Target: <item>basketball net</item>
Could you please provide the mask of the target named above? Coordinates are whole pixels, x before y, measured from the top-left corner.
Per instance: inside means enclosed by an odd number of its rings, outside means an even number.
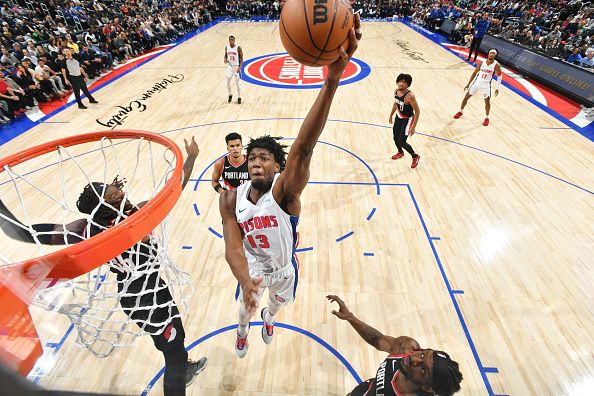
[[[51,154],[57,156],[53,172],[59,170],[60,180],[53,181],[49,192],[41,181],[31,181],[35,171],[21,173],[11,167],[5,166],[4,171],[18,199],[20,222],[0,213],[0,219],[11,224],[16,231],[29,233],[35,243],[39,257],[57,248],[40,242],[50,236],[62,238],[66,245],[75,244],[75,238],[92,239],[90,228],[108,230],[94,219],[103,204],[117,214],[111,228],[133,215],[123,209],[127,199],[134,203],[153,199],[167,182],[177,164],[171,149],[141,138],[115,143],[106,137],[91,143],[93,147],[80,155],[73,152],[74,148],[60,146]],[[187,312],[189,298],[193,292],[189,274],[178,268],[171,258],[167,246],[171,225],[171,217],[169,213],[165,218],[148,236],[106,263],[77,278],[65,280],[38,292],[32,304],[67,316],[77,332],[77,344],[99,357],[109,356],[115,349],[131,346],[139,336],[147,334],[156,335],[163,332],[172,319],[180,317]],[[122,175],[126,181],[119,188],[126,195],[119,207],[114,207],[103,200],[103,189],[92,189],[100,202],[89,215],[83,214],[72,204],[89,182],[111,183],[115,175]],[[36,201],[36,196],[55,207],[51,219],[31,214],[29,206]],[[66,225],[81,217],[86,220],[85,232],[79,235],[67,230]],[[49,222],[62,224],[63,231],[35,231],[32,224]],[[93,161],[89,162],[88,153],[97,152],[102,157],[102,175],[97,174],[101,164],[96,153]],[[136,161],[129,161],[130,152],[135,153]],[[155,146],[163,151],[154,156]],[[15,262],[6,258],[0,261]]]

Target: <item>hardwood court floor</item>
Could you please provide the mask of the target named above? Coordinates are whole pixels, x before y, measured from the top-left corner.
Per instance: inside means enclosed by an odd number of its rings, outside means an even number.
[[[311,182],[304,194],[300,231],[302,248],[314,248],[299,254],[301,265],[296,303],[281,313],[278,321],[309,331],[337,350],[363,379],[372,377],[385,355],[368,346],[349,325],[332,316],[324,295],[339,294],[357,316],[388,335],[413,335],[423,346],[443,349],[459,362],[464,375],[462,395],[586,395],[594,386],[593,326],[594,254],[594,147],[591,141],[567,128],[562,123],[506,88],[493,101],[490,127],[482,127],[483,101],[472,98],[462,119],[453,121],[472,67],[400,23],[364,23],[364,37],[356,56],[373,67],[368,79],[339,88],[327,124],[312,162]],[[283,51],[275,23],[220,23],[96,92],[100,104],[84,112],[71,107],[49,120],[68,124],[43,123],[0,148],[0,157],[40,142],[74,134],[102,129],[95,119],[106,120],[167,75],[183,74],[185,80],[152,97],[145,112],[131,112],[121,127],[163,132],[183,147],[183,139],[195,135],[201,150],[192,178],[211,176],[208,165],[225,151],[224,135],[235,130],[246,138],[266,134],[296,137],[301,121],[288,119],[304,117],[318,91],[274,89],[242,83],[244,104],[226,104],[223,53],[228,34],[234,34],[247,59]],[[258,326],[250,332],[250,351],[242,361],[233,354],[234,330],[222,332],[200,343],[190,353],[190,357],[209,356],[209,365],[187,392],[193,395],[231,394],[346,394],[357,384],[351,374],[329,350],[312,338],[291,329],[278,329],[272,346],[264,347]],[[207,182],[187,187],[173,213],[173,228],[169,246],[173,259],[192,275],[196,286],[191,315],[185,319],[187,344],[236,322],[238,306],[233,299],[235,281],[224,259],[224,243],[207,228],[221,232],[217,196]],[[132,347],[100,360],[75,346],[73,332],[46,362],[38,383],[49,388],[139,395],[164,363],[147,336]],[[422,156],[418,169],[410,170],[410,156],[393,162],[390,157],[395,151],[388,122],[396,74],[409,73],[422,111],[417,134],[408,140]],[[64,319],[33,309],[43,342],[58,342],[69,325]],[[149,394],[160,395],[163,387],[160,379]],[[402,50],[404,44],[418,54]]]

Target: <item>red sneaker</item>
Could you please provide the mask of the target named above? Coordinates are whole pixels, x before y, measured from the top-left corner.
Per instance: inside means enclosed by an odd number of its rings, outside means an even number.
[[[390,158],[393,160],[395,160],[403,157],[405,155],[402,153],[398,153],[394,155]]]
[[[489,118],[485,118],[483,124],[484,126],[488,126],[489,124]]]
[[[420,156],[418,155],[415,157],[413,157],[411,168],[416,168],[420,159]]]
[[[249,346],[249,344],[247,338],[247,333],[245,337],[240,337],[238,333],[237,332],[237,336],[235,346],[235,351],[237,355],[239,358],[243,358],[247,353]],[[248,333],[249,331],[249,325],[248,327]]]
[[[458,118],[462,117],[463,113],[460,111],[456,113],[453,118],[456,119],[460,119]]]

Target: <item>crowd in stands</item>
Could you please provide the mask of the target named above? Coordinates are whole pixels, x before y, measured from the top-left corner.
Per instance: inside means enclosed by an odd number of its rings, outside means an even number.
[[[69,84],[61,70],[64,64],[64,49],[70,47],[90,78],[95,78],[133,57],[159,45],[171,42],[222,15],[246,19],[258,17],[278,18],[285,0],[0,0],[0,50],[0,123],[5,123],[37,104],[69,96]],[[563,0],[520,2],[508,0],[352,0],[353,6],[365,18],[388,18],[408,16],[431,29],[438,29],[446,18],[456,23],[449,39],[469,47],[477,38],[477,23],[486,12],[489,23],[487,32],[545,54],[583,67],[594,68],[594,10],[586,0]]]
[[[0,24],[2,31],[0,38],[1,53],[0,58],[0,123],[6,123],[38,104],[62,98],[70,94],[70,85],[63,70],[65,64],[64,49],[70,48],[90,79],[96,78],[132,58],[157,46],[172,42],[188,32],[213,20],[224,12],[226,0],[53,0],[43,1],[21,0],[2,0],[0,4]]]
[[[415,1],[411,16],[415,21],[432,29],[438,29],[446,18],[456,22],[450,40],[469,47],[476,32],[476,25],[482,14],[487,13],[489,20],[488,34],[493,35],[552,57],[586,68],[594,68],[594,9],[589,2],[578,0],[571,0],[520,2],[508,0],[496,0],[483,2],[466,0],[441,2],[423,0]]]

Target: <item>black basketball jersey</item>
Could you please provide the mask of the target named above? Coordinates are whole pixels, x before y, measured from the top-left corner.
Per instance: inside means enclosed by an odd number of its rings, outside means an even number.
[[[401,394],[396,387],[396,381],[399,375],[401,375],[399,369],[399,363],[402,358],[409,355],[404,354],[402,355],[389,355],[380,366],[377,371],[375,378],[366,381],[360,384],[351,392],[351,396],[374,396],[378,395],[389,396],[400,396]]]
[[[413,108],[411,104],[405,104],[405,98],[411,91],[406,91],[405,95],[399,96],[397,93],[397,89],[394,94],[395,101],[397,105],[397,116],[400,118],[409,118],[413,116],[414,112]]]
[[[229,159],[229,155],[225,155],[223,163],[222,178],[226,186],[230,189],[234,189],[238,187],[242,184],[249,180],[248,168],[247,159],[245,156],[243,161],[240,165],[236,166],[232,165]]]

